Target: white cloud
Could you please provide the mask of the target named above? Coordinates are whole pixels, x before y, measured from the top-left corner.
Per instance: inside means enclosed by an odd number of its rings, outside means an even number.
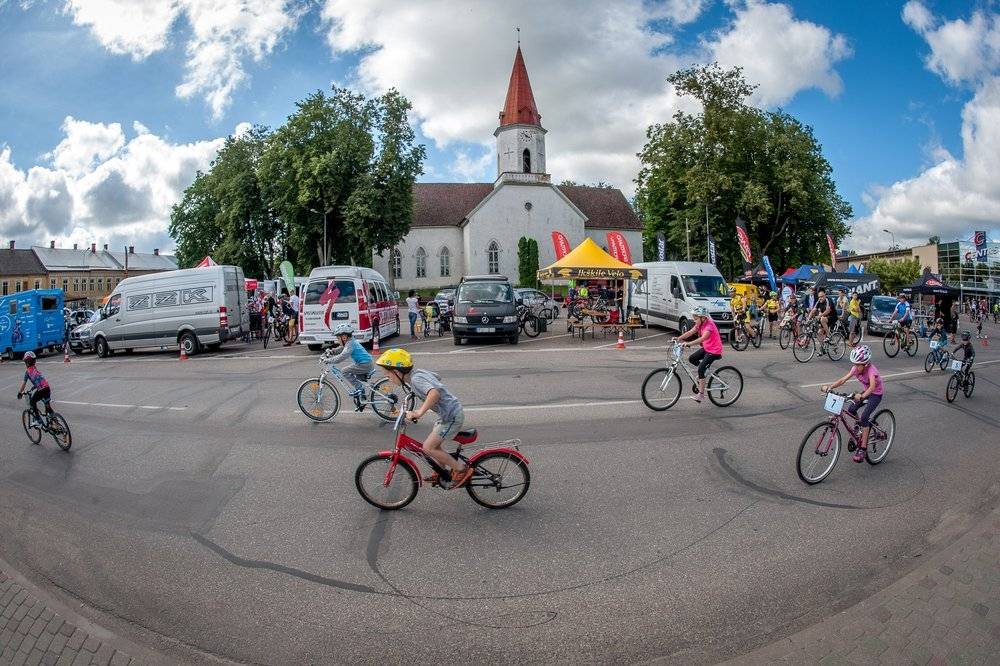
[[[494,156],[493,150],[487,150],[481,153],[479,157],[471,156],[467,150],[458,150],[454,160],[450,168],[450,172],[457,177],[460,182],[475,182],[487,168],[493,164]]]
[[[65,8],[77,25],[87,27],[101,44],[112,53],[128,55],[139,61],[165,48],[173,25],[183,15],[190,27],[190,37],[185,47],[188,58],[184,80],[176,88],[177,95],[183,98],[203,96],[215,118],[219,118],[229,104],[234,91],[247,79],[243,63],[249,58],[258,62],[271,53],[283,37],[295,27],[304,10],[290,0],[66,0]]]
[[[127,242],[143,246],[154,243],[163,249],[172,245],[166,234],[171,207],[179,200],[199,169],[206,170],[224,142],[223,138],[180,144],[171,143],[153,134],[139,122],[132,123],[137,134],[127,140],[119,124],[92,123],[67,117],[62,126],[64,137],[46,157],[51,164],[34,166],[24,172],[12,163],[10,147],[4,147],[0,153],[0,235],[29,243],[43,244],[50,238],[64,243]]]
[[[942,22],[918,2],[910,2],[903,8],[903,20],[926,38],[931,51],[926,64],[946,81],[955,85],[965,82],[974,84],[975,94],[962,110],[962,155],[956,157],[938,146],[934,152],[934,163],[914,177],[883,187],[873,188],[864,198],[873,211],[855,223],[850,243],[858,251],[885,247],[887,235],[881,230],[889,229],[900,244],[923,243],[934,234],[945,240],[968,237],[974,229],[986,229],[996,236],[1000,231],[1000,182],[996,178],[996,159],[1000,152],[1000,61],[983,59],[990,42],[1000,37],[997,27],[998,15],[987,16],[977,12],[969,22],[962,19]],[[970,37],[970,30],[979,37]]]
[[[752,0],[737,8],[735,18],[728,30],[722,31],[703,45],[723,67],[742,66],[747,80],[760,85],[754,100],[762,106],[774,106],[787,103],[800,90],[818,88],[830,96],[836,96],[841,92],[843,85],[840,77],[833,68],[836,63],[850,56],[852,52],[844,36],[834,34],[827,28],[808,21],[795,19],[790,8],[783,4],[769,4]]]
[[[391,0],[326,0],[321,15],[328,25],[328,42],[335,53],[362,53],[357,75],[360,86],[376,92],[395,86],[412,101],[423,133],[443,148],[455,142],[479,143],[492,148],[497,116],[503,104],[514,53],[514,26],[520,25],[523,52],[543,124],[547,129],[547,167],[556,180],[571,179],[581,182],[608,181],[631,193],[647,125],[666,121],[677,107],[691,108],[691,100],[679,100],[666,83],[666,77],[680,67],[713,59],[708,47],[692,54],[673,51],[674,36],[650,29],[651,22],[676,27],[696,20],[707,3],[700,0],[653,2],[641,0],[556,2],[515,1],[474,5],[456,0],[424,0],[418,3],[402,3]],[[775,42],[791,41],[810,56],[759,61],[768,76],[759,82],[767,100],[787,99],[802,88],[818,86],[829,92],[839,91],[840,81],[830,67],[849,53],[842,39],[811,23],[796,21],[785,7],[781,24],[769,27],[768,36]],[[728,33],[718,36],[726,55],[741,65],[751,62],[762,45],[751,40],[726,40]],[[743,15],[782,6],[753,4],[737,8],[737,30]],[[477,177],[491,178],[491,159]]]

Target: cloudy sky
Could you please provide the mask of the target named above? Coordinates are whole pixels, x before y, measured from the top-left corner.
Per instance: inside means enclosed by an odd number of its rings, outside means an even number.
[[[492,181],[492,135],[506,89],[519,25],[525,58],[547,135],[548,168],[556,180],[609,181],[631,195],[647,125],[669,119],[679,102],[664,80],[676,68],[713,61],[742,67],[759,89],[754,102],[764,108],[783,108],[813,127],[832,165],[840,191],[855,207],[854,233],[842,246],[862,250],[885,248],[892,230],[898,243],[967,237],[981,227],[1000,240],[1000,180],[994,176],[1000,150],[1000,8],[996,2],[892,1],[609,0],[420,0],[0,0],[0,239],[32,244],[108,243],[169,250],[173,245],[166,233],[169,210],[199,169],[206,169],[224,138],[251,123],[278,126],[305,94],[335,83],[374,93],[395,86],[413,101],[419,140],[429,146],[424,181]]]

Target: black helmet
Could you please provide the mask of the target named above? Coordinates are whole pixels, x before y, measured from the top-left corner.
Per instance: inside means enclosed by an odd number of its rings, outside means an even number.
[[[964,330],[961,335],[961,339],[963,342],[967,342],[971,340],[971,332],[967,330]]]

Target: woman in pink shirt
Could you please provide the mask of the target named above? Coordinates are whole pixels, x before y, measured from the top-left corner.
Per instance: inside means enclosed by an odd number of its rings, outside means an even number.
[[[862,344],[851,352],[850,359],[852,366],[850,372],[830,385],[823,386],[821,390],[825,393],[844,384],[852,378],[856,378],[864,388],[863,392],[851,394],[852,402],[847,411],[856,416],[863,403],[864,409],[858,421],[862,427],[861,442],[859,448],[855,450],[853,461],[859,463],[864,461],[871,424],[870,418],[882,400],[884,391],[883,381],[878,370],[871,362],[871,347]]]
[[[677,341],[684,342],[685,348],[699,343],[702,347],[689,357],[689,362],[698,367],[698,392],[694,398],[695,401],[700,403],[704,397],[706,378],[706,374],[709,368],[714,361],[722,358],[723,347],[719,331],[715,323],[709,316],[706,308],[699,306],[693,309],[694,325],[689,331],[677,337]],[[688,338],[693,338],[698,337],[685,343]]]

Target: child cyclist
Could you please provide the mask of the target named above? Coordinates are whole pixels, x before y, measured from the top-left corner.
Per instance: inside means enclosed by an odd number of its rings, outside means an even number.
[[[442,448],[444,441],[459,432],[464,422],[464,415],[461,403],[441,382],[437,375],[427,370],[413,368],[412,356],[403,349],[394,348],[386,351],[375,361],[392,384],[409,389],[422,403],[412,411],[407,411],[404,418],[416,422],[429,411],[434,411],[438,418],[432,430],[423,443],[423,451],[442,468],[451,470],[451,489],[462,487],[473,475],[474,470],[453,457]],[[440,483],[436,473],[424,480],[433,483]]]
[[[341,351],[327,358],[330,363],[336,364],[349,357],[352,363],[344,368],[344,375],[351,383],[354,389],[351,394],[355,403],[355,410],[359,412],[363,410],[362,398],[364,389],[363,381],[367,380],[373,369],[372,357],[357,340],[353,338],[354,329],[349,323],[338,324],[334,330],[335,337],[341,346]]]
[[[871,427],[871,416],[882,400],[884,391],[882,378],[878,370],[871,361],[871,348],[867,345],[860,345],[851,351],[850,360],[853,365],[852,369],[845,375],[831,384],[822,387],[822,392],[826,393],[843,385],[853,377],[859,381],[865,389],[861,392],[851,394],[852,402],[848,409],[849,414],[857,416],[859,409],[864,408],[859,419],[859,423],[862,428],[860,447],[855,450],[853,461],[859,463],[864,461]]]
[[[26,385],[30,382],[35,390],[30,399],[30,407],[35,425],[41,425],[41,419],[37,407],[38,402],[44,402],[47,415],[51,415],[52,409],[50,404],[51,392],[48,382],[36,367],[36,356],[31,350],[24,353],[23,359],[26,369],[22,383],[18,391],[17,396],[19,400],[24,394]]]
[[[689,357],[689,362],[698,367],[698,392],[693,399],[699,403],[705,398],[705,387],[707,371],[714,361],[722,358],[722,348],[721,336],[715,323],[708,315],[707,309],[702,306],[696,306],[692,311],[695,323],[691,329],[677,337],[675,341],[682,342],[685,348],[699,343],[702,347]],[[696,338],[687,342],[688,338]]]
[[[975,352],[973,344],[971,341],[971,332],[965,329],[961,335],[961,343],[955,349],[953,354],[957,354],[960,349],[963,353],[962,364],[962,372],[967,374],[972,367],[975,357]]]

